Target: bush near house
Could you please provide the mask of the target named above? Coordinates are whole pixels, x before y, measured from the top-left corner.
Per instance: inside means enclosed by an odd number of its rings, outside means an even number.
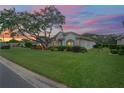
[[[109,48],[111,53],[114,54],[124,55],[124,45],[110,45]]]
[[[49,47],[48,50],[54,51],[58,51],[58,47]]]
[[[109,49],[117,49],[118,45],[109,45]]]
[[[18,47],[20,42],[20,41],[13,39],[10,40],[6,43],[9,43],[11,47]]]
[[[58,49],[58,51],[64,51],[66,48],[66,46],[59,46]]]
[[[85,47],[75,46],[73,47],[72,48],[72,52],[78,52],[76,53],[80,52],[84,53],[88,51],[87,50]]]
[[[30,42],[25,42],[25,47],[27,48],[31,48],[32,47],[32,43]]]
[[[2,48],[0,49],[10,49],[10,45],[4,45],[0,47]]]
[[[19,41],[14,39],[12,39],[7,42],[9,43],[19,43]]]
[[[83,53],[87,52],[87,49],[83,47],[77,46],[70,47],[68,46],[61,46],[57,47],[49,47],[48,50],[55,51],[64,51],[77,52],[82,52]]]
[[[113,54],[118,54],[118,50],[116,49],[112,49],[109,51]]]
[[[67,46],[66,49],[66,51],[72,51],[72,47],[71,46]]]
[[[118,54],[120,55],[124,55],[124,45],[120,45],[116,48],[118,48]]]
[[[41,49],[42,51],[43,47],[40,45],[33,45],[29,48],[34,49]]]
[[[102,44],[103,48],[108,48],[109,46],[109,44],[103,44],[103,46]]]
[[[103,45],[101,44],[97,44],[92,47],[94,48],[103,48]]]
[[[75,47],[72,47],[72,52],[81,52],[81,47],[77,46],[73,46]]]
[[[118,52],[119,55],[124,55],[124,49],[119,49]]]
[[[84,53],[89,51],[84,47],[81,47],[81,52]]]

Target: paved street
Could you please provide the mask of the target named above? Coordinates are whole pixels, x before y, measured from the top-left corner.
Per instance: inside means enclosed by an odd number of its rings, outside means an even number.
[[[8,68],[3,65],[0,63],[0,88],[25,88],[34,87],[32,86],[28,83],[15,73]]]

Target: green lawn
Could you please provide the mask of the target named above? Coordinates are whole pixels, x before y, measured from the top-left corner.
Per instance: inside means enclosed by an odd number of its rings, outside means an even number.
[[[63,52],[53,51],[55,52],[49,51],[45,51],[35,50],[23,48],[13,48],[9,50],[0,50],[0,55],[9,59],[10,60],[27,68],[42,75],[44,75],[54,80],[61,82],[70,87],[124,87],[124,56],[114,55],[110,54],[108,49],[99,50],[93,49],[94,50],[89,50],[88,53],[83,54],[81,53]]]

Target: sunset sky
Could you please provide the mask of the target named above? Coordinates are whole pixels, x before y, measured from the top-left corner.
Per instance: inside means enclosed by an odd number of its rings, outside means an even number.
[[[54,6],[57,8],[61,11],[64,16],[65,14],[66,20],[66,24],[64,26],[64,32],[71,31],[82,34],[83,33],[89,33],[102,34],[119,33],[124,33],[124,29],[122,23],[124,20],[124,6],[118,5],[108,5],[110,6],[104,5],[86,5],[71,5],[66,6],[64,5],[60,5],[58,6]],[[37,5],[18,5],[16,6],[0,6],[0,10],[2,10],[4,8],[8,8],[15,7],[17,11],[26,11],[33,12],[34,10],[38,11],[39,9],[45,7],[41,5],[35,6]]]

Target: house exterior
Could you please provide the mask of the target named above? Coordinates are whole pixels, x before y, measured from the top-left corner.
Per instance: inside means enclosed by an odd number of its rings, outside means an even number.
[[[83,36],[73,32],[65,32],[67,33],[63,32],[59,32],[59,33],[55,35],[52,39],[51,44],[50,42],[50,46],[77,46],[84,47],[88,49],[94,48],[92,47],[96,44],[93,40],[86,38],[83,37]]]
[[[124,45],[124,36],[122,36],[118,38],[117,41],[117,45]]]

